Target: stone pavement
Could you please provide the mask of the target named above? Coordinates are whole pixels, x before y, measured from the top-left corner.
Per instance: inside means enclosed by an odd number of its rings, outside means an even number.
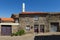
[[[0,40],[34,40],[34,36],[32,35],[31,35],[27,34],[29,35],[17,36],[0,36]]]
[[[60,32],[55,32],[57,33],[51,32],[49,33],[42,33],[36,34],[38,33],[32,34],[27,34],[20,36],[0,36],[0,40],[34,40],[34,37],[37,36],[48,35],[60,35]]]

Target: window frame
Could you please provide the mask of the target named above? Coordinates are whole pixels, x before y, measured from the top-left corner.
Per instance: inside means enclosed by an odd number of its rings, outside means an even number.
[[[26,27],[26,31],[30,31],[30,25],[27,25]]]

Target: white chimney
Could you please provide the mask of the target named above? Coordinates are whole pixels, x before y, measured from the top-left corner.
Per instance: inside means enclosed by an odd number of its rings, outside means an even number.
[[[25,3],[23,3],[22,6],[22,12],[25,12]]]

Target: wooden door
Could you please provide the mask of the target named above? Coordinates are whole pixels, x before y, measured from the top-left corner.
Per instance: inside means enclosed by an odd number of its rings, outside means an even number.
[[[12,29],[10,25],[2,25],[1,30],[1,34],[4,35],[11,35],[12,30],[10,29]]]

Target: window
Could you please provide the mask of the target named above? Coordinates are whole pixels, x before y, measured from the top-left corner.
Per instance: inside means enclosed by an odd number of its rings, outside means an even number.
[[[35,16],[34,19],[36,21],[40,18],[37,16]]]
[[[15,23],[18,23],[18,19],[15,19]]]
[[[39,30],[38,29],[39,25],[35,24],[34,27],[34,32],[37,32],[38,34]]]
[[[26,31],[30,31],[30,26],[28,26],[30,25],[26,26]]]

